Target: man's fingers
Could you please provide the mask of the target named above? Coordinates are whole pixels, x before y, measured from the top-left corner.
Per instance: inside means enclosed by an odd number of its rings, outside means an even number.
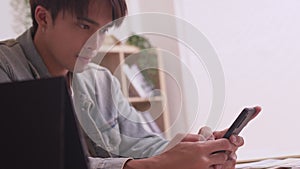
[[[225,164],[225,163],[228,159],[228,155],[225,153],[214,153],[216,154],[211,154],[209,158],[210,158],[210,159],[211,164],[209,165],[221,165]]]
[[[223,137],[227,131],[229,129],[224,129],[226,130],[218,131],[214,131],[213,134],[216,139],[219,139]]]
[[[185,136],[182,140],[182,142],[193,142],[202,141],[206,141],[202,139],[204,138],[197,134],[189,134]]]
[[[201,135],[202,138],[204,138],[204,140],[214,140],[215,139],[212,131],[210,127],[204,126],[206,127],[202,127],[199,131],[198,134]]]
[[[231,143],[238,147],[242,146],[244,143],[244,139],[242,137],[234,135],[232,135],[232,137],[231,135],[229,139]]]
[[[228,156],[228,154],[224,153],[222,154],[225,155],[223,154],[227,155],[227,159],[228,158],[223,164],[222,161],[223,159],[221,158],[225,158],[220,156],[222,153],[217,153],[219,154],[218,156],[220,157],[214,156],[216,157],[215,160],[222,160],[218,162],[210,167],[210,168],[217,169],[234,169],[236,164],[236,160],[237,158],[235,153],[233,153]],[[214,154],[212,155],[216,155],[218,154]]]
[[[170,141],[166,148],[165,147],[164,152],[169,150],[176,146],[178,143],[183,142],[197,142],[201,141],[201,137],[199,135],[195,134],[186,134],[188,135],[181,133],[178,134],[171,140]]]
[[[232,160],[236,161],[237,160],[237,156],[236,153],[231,153],[229,156],[229,160]]]
[[[208,146],[210,147],[206,150],[208,150],[211,152],[207,152],[211,154],[212,153],[222,151],[227,151],[231,152],[235,151],[235,146],[233,144],[232,145],[228,139],[217,139],[219,140],[208,141],[203,143],[207,146]]]
[[[255,113],[252,117],[251,120],[255,118],[259,113],[262,109],[260,106],[256,106],[255,108],[256,112]]]
[[[222,169],[222,165],[214,165],[213,169]]]

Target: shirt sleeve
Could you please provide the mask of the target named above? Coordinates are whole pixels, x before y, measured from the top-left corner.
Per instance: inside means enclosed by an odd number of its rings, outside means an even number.
[[[120,153],[121,156],[137,158],[145,158],[157,155],[163,152],[169,142],[166,139],[159,135],[155,133],[147,131],[143,126],[143,122],[137,111],[132,107],[124,97],[120,89],[120,85],[118,81],[115,77],[112,77],[112,87],[114,92],[113,95],[120,114],[118,118],[119,125],[120,135],[122,141],[119,147]]]
[[[1,70],[1,67],[0,69],[0,83],[11,82],[11,81],[8,77],[6,73]]]
[[[130,158],[97,158],[89,157],[90,168],[93,169],[123,169],[126,162],[132,159]]]
[[[4,54],[1,48],[1,45],[0,47],[0,83],[9,82],[11,81],[9,77],[8,76],[7,72],[5,70],[4,63],[5,59],[4,58]]]
[[[108,161],[119,161],[119,157],[126,158],[145,158],[154,156],[160,154],[168,144],[168,141],[159,135],[145,129],[143,121],[134,108],[129,103],[122,93],[118,80],[107,70],[98,66],[90,65],[85,72],[74,74],[73,87],[75,108],[84,130],[92,141],[94,142],[94,146],[90,149],[96,150],[94,157],[101,157],[99,160],[103,159],[108,160],[107,158],[115,158]],[[96,151],[100,148],[105,151]],[[100,161],[99,164],[103,164]]]

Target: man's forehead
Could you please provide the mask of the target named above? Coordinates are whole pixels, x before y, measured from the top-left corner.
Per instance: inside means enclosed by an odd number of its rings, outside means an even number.
[[[98,24],[101,26],[103,26],[111,22],[112,20],[112,6],[109,0],[92,0],[89,5],[87,13],[87,16],[80,17],[82,18],[86,19],[85,20],[90,22],[94,24]]]
[[[102,18],[106,18],[112,20],[112,5],[109,0],[94,0],[89,3],[88,11],[88,15],[93,15],[102,16]]]
[[[93,24],[97,26],[101,26],[100,25],[98,22],[91,19],[87,17],[77,17],[77,20],[79,20],[87,22]]]

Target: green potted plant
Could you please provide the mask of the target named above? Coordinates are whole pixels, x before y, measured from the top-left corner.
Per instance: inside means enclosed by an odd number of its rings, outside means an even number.
[[[153,47],[148,39],[140,35],[138,35],[134,34],[127,39],[126,44],[134,46],[140,49],[140,52],[134,55],[135,60],[134,61],[138,66],[142,72],[141,72],[147,82],[155,88],[159,88],[159,78],[158,71],[157,51]]]

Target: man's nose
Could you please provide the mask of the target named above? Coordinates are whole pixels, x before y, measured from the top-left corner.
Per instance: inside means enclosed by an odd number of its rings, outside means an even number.
[[[87,49],[88,48],[90,50],[98,50],[101,46],[104,40],[105,36],[106,35],[101,35],[97,33],[96,33],[92,35],[88,40],[85,45]]]

